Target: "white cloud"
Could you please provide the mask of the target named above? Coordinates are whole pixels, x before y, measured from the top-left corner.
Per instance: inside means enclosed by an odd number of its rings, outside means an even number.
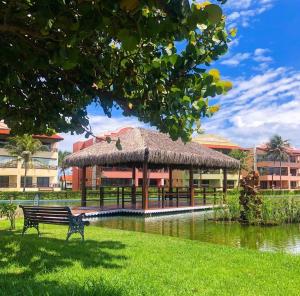
[[[299,135],[300,127],[300,72],[285,68],[278,68],[276,69],[270,69],[263,74],[256,75],[250,78],[239,79],[234,82],[235,87],[228,95],[220,98],[221,109],[217,114],[210,119],[206,121],[203,127],[206,131],[221,134],[231,139],[244,146],[252,146],[267,141],[269,137],[276,133],[280,134],[284,138],[290,140],[293,145],[300,146],[300,139]]]
[[[269,56],[270,51],[269,49],[257,48],[254,53],[254,60],[258,62],[267,63],[271,62],[273,61],[272,57]]]
[[[254,69],[262,71],[266,70],[271,62],[273,61],[272,57],[268,55],[271,51],[268,49],[258,48],[252,53],[247,52],[245,53],[238,53],[234,55],[229,56],[228,58],[220,62],[223,65],[232,66],[230,67],[235,67],[239,65],[244,61],[251,59],[256,62],[261,64],[258,66],[254,67]]]
[[[231,66],[238,66],[241,62],[246,60],[250,58],[251,56],[251,54],[249,53],[238,53],[231,57],[222,61],[221,60],[221,64]]]
[[[141,127],[146,125],[141,122],[139,122],[136,118],[132,117],[119,117],[109,118],[103,115],[89,115],[89,119],[92,130],[92,132],[96,135],[102,134],[107,132],[116,130],[121,128],[130,126],[133,127]],[[80,140],[86,140],[83,135],[72,135],[70,133],[61,135],[64,139],[59,145],[59,149],[62,150],[73,151],[73,143]]]
[[[267,10],[271,8],[276,0],[228,0],[224,6],[227,16],[228,25],[231,27],[235,27],[240,25],[246,27],[250,25],[250,21],[255,20],[255,17],[261,14]]]

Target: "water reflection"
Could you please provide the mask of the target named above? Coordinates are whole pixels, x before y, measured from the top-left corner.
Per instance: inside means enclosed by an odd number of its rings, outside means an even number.
[[[162,216],[145,218],[137,217],[112,217],[100,218],[93,222],[94,225],[111,228],[136,231],[177,237],[200,241],[237,247],[248,248],[264,251],[285,251],[291,253],[300,253],[300,231],[299,224],[286,225],[271,227],[244,226],[237,223],[218,223],[206,220],[210,214],[207,214],[201,213],[192,213],[169,216]]]

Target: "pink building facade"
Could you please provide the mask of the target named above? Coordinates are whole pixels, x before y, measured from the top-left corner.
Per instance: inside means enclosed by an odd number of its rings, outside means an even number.
[[[287,149],[288,156],[287,160],[281,162],[281,169],[279,160],[274,162],[272,158],[267,155],[267,151],[265,146],[261,146],[256,148],[256,153],[255,153],[257,169],[260,175],[260,185],[261,189],[272,189],[270,188],[279,189],[279,188],[286,189],[300,189],[300,149],[292,148]]]

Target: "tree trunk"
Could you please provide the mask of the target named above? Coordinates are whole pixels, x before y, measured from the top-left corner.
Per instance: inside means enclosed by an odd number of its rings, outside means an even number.
[[[282,165],[282,161],[280,159],[280,190],[282,190],[282,173],[281,169]]]
[[[274,165],[272,169],[272,184],[271,188],[273,191],[274,187],[274,175],[275,163],[275,159],[274,161]]]
[[[238,174],[238,179],[237,188],[239,191],[240,183],[241,169],[241,167],[239,167]]]
[[[68,189],[67,188],[67,184],[66,179],[65,170],[63,167],[64,184],[64,190]]]
[[[24,176],[23,191],[24,193],[26,188],[27,182],[26,183],[27,180],[27,169],[28,169],[27,165],[27,161],[24,161],[24,170],[25,168]]]

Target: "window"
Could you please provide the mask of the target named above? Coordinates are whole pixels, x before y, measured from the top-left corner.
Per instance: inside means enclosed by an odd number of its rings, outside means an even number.
[[[280,168],[278,167],[259,167],[258,169],[259,173],[261,176],[272,175],[279,176],[280,174]],[[287,176],[288,174],[288,169],[286,167],[282,167],[281,170],[281,175],[283,176]]]
[[[209,187],[209,180],[201,180],[201,186],[205,187]]]
[[[41,150],[44,151],[51,151],[52,150],[51,147],[51,143],[46,143],[42,142],[43,147],[42,148]]]
[[[8,141],[3,139],[0,139],[0,148],[4,148],[7,143],[8,145]]]
[[[268,182],[266,181],[261,181],[260,184],[260,188],[263,189],[267,189],[268,187]]]
[[[27,176],[26,179],[26,187],[32,187],[33,185],[32,181],[32,177],[31,176]],[[24,181],[25,177],[23,175],[21,178],[21,187],[24,187]]]
[[[9,176],[0,176],[0,187],[3,188],[8,188],[9,186]]]
[[[194,179],[193,182],[194,187],[195,186],[199,186],[200,182],[200,180],[198,179]]]
[[[257,157],[257,162],[266,161],[273,161],[273,159],[271,155],[263,154],[257,154],[256,159]]]
[[[230,188],[234,188],[234,180],[227,180],[227,187]]]
[[[40,169],[57,169],[57,160],[55,159],[47,158],[33,157],[30,166],[31,168]],[[22,167],[24,167],[24,163],[23,162]]]
[[[295,181],[291,181],[290,185],[291,189],[293,189],[297,188],[297,182]]]
[[[49,177],[37,177],[37,187],[48,187],[50,186]]]
[[[150,179],[149,182],[149,186],[157,186],[157,179]]]
[[[101,181],[101,185],[104,186],[131,186],[132,184],[132,179],[121,179],[106,178],[102,178]]]
[[[0,168],[17,168],[17,159],[16,157],[6,156],[0,156]]]

